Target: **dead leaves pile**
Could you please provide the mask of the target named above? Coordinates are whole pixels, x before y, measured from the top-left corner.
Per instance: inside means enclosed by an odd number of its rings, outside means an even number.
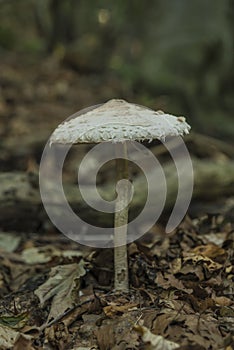
[[[1,301],[0,324],[0,349],[34,350],[49,349],[67,350],[111,349],[115,350],[134,349],[150,350],[193,349],[234,349],[234,302],[233,298],[234,284],[234,227],[226,218],[213,215],[191,221],[187,217],[177,230],[169,235],[165,234],[160,226],[156,226],[141,240],[130,245],[129,250],[131,292],[127,295],[113,293],[109,281],[113,274],[112,252],[107,250],[92,252],[82,249],[72,242],[64,242],[51,238],[51,244],[42,240],[37,236],[28,240],[19,237],[15,234],[0,233],[0,253],[1,267],[0,271]]]

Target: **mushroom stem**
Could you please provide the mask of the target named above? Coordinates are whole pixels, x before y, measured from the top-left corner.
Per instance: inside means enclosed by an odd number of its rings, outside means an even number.
[[[129,189],[127,181],[123,181],[118,188],[118,196],[116,204],[115,212],[114,229],[114,264],[115,274],[114,287],[116,291],[129,291],[128,270],[127,243],[127,231],[128,217],[129,195]],[[116,169],[117,181],[129,178],[128,169],[128,160],[126,159],[127,155],[127,142],[116,144]]]

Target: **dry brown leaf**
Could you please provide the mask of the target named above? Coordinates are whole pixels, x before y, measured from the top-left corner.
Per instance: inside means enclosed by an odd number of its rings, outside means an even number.
[[[211,298],[205,298],[207,299],[198,302],[199,308],[198,307],[198,312],[203,312],[209,309],[213,309],[215,307],[215,303],[213,299]]]
[[[233,304],[233,301],[230,299],[226,297],[222,296],[214,296],[213,299],[215,303],[221,306],[229,306]]]
[[[14,345],[13,350],[35,350],[34,346],[33,348],[32,345],[32,339],[31,341],[30,337],[20,334]]]
[[[182,281],[176,278],[171,274],[166,273],[163,275],[160,271],[157,275],[156,281],[157,285],[158,285],[165,289],[168,289],[173,287],[177,289],[185,292],[189,294],[190,294],[194,291],[191,289],[189,289],[185,287]]]
[[[182,266],[182,267],[179,272],[179,274],[185,275],[189,275],[189,279],[192,281],[199,279],[199,281],[203,281],[205,278],[204,270],[203,269],[202,265],[197,265],[197,266],[190,261],[190,262]],[[194,278],[193,276],[194,274]]]
[[[144,350],[172,350],[178,348],[179,348],[179,344],[176,343],[165,339],[162,336],[151,333],[149,329],[143,326],[134,326],[134,329],[140,334],[142,339],[144,343]]]
[[[98,348],[95,347],[77,347],[79,348],[71,349],[72,350],[94,350]]]
[[[111,304],[104,307],[103,310],[106,316],[110,317],[119,313],[121,314],[131,310],[137,307],[138,304],[133,304],[117,305],[113,303],[111,303]]]
[[[7,327],[1,325],[0,328],[0,349],[5,350],[6,350],[13,347],[16,340],[19,334],[19,332],[15,331],[14,330]]]
[[[171,262],[170,271],[174,274],[178,273],[181,269],[182,265],[182,260],[181,258],[177,258],[175,259]]]
[[[201,255],[205,257],[207,257],[215,261],[220,262],[220,263],[225,261],[226,257],[226,251],[215,244],[211,243],[210,243],[206,245],[200,245],[194,248],[191,252],[192,252],[195,254]]]
[[[34,292],[38,297],[42,305],[51,298],[53,298],[49,315],[48,320],[55,318],[64,313],[65,311],[73,306],[77,298],[80,282],[80,278],[86,274],[84,267],[84,261],[82,260],[77,264],[61,265],[52,268],[50,274],[49,279],[43,284]]]
[[[138,312],[135,312],[129,313],[125,313],[118,317],[110,318],[103,321],[101,326],[96,330],[94,332],[97,339],[100,350],[104,350],[108,349],[115,350],[119,350],[130,349],[134,350],[139,349],[139,338],[136,332],[132,329],[132,325],[135,323]]]
[[[45,333],[48,343],[54,347],[60,349],[64,349],[66,343],[67,344],[69,341],[69,333],[67,328],[64,324],[63,322],[58,322],[58,323],[53,325],[50,327],[45,329]]]
[[[95,330],[95,335],[97,338],[97,340],[100,350],[112,349],[112,348],[115,344],[115,342],[114,329],[112,324],[107,324],[109,325],[102,325],[96,332]]]
[[[216,271],[222,269],[223,267],[223,265],[217,262],[216,262],[211,259],[200,254],[196,254],[192,252],[187,252],[185,253],[184,254],[183,265],[185,264],[196,265],[201,264],[210,272]]]
[[[22,350],[27,349],[25,350],[34,349],[32,348],[23,348],[17,347],[15,348],[14,346],[23,342],[25,342],[25,344],[30,344],[31,342],[30,340],[32,337],[28,335],[24,335],[8,327],[1,325],[0,326],[0,349],[3,350],[7,350],[11,349]]]
[[[7,232],[0,232],[0,249],[4,250],[2,251],[12,252],[16,250],[16,249],[19,245],[21,240],[22,239],[20,235],[15,234]]]
[[[139,250],[143,251],[148,257],[158,256],[159,257],[165,256],[168,250],[170,244],[169,241],[169,237],[165,234],[165,230],[161,225],[157,224],[155,224],[150,230],[150,231],[145,234],[144,235],[141,239],[139,239],[137,243]]]
[[[50,261],[55,257],[81,257],[82,255],[81,251],[77,251],[71,250],[73,251],[66,250],[62,251],[50,245],[49,246],[39,247],[34,247],[28,248],[23,250],[22,255],[23,261],[28,264],[37,264],[46,263]]]
[[[220,311],[219,311],[221,316],[225,317],[229,317],[234,318],[234,308],[229,306],[230,307],[226,306],[222,306],[220,309]]]
[[[154,321],[151,329],[154,333],[162,335],[165,335],[165,331],[173,320],[176,318],[177,312],[176,312],[173,310],[172,309],[170,313],[165,313],[157,315],[157,316]]]
[[[223,245],[224,241],[225,241],[227,236],[227,232],[210,232],[204,235],[204,237],[209,242],[207,243],[212,243],[219,247]]]
[[[207,349],[212,346],[215,349],[221,349],[223,344],[223,340],[218,325],[217,320],[213,317],[213,313],[209,314],[204,314],[199,316],[195,314],[191,314],[186,316],[185,323],[186,329],[190,331],[186,331],[186,335],[189,340],[198,344],[205,347]]]

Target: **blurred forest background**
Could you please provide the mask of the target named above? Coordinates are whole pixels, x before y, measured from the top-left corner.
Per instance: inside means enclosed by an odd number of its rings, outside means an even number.
[[[11,78],[5,72],[10,65],[25,65],[25,73],[17,78],[24,84],[31,79],[37,69],[36,86],[40,85],[38,81],[50,70],[68,68],[76,74],[75,79],[80,82],[79,88],[70,82],[67,74],[58,82],[59,78],[53,77],[56,82],[55,94],[58,101],[68,101],[68,96],[74,95],[74,99],[70,101],[69,113],[75,111],[86,105],[93,104],[114,97],[123,97],[132,102],[136,102],[173,113],[187,116],[194,130],[232,142],[234,134],[233,112],[234,108],[233,88],[234,68],[233,62],[234,54],[234,0],[198,0],[194,1],[180,0],[156,0],[149,2],[134,0],[98,1],[76,0],[0,0],[0,44],[2,89],[7,89],[7,84],[16,74],[11,73]],[[36,89],[34,85],[26,88],[26,99],[43,100],[48,92],[42,92],[42,88],[33,95],[29,90]],[[82,99],[82,90],[86,91],[89,97]],[[84,83],[84,77],[88,77],[90,83]],[[12,95],[5,100],[12,103]],[[60,120],[65,117],[62,109]],[[95,91],[91,97],[91,90]],[[100,89],[104,90],[100,95]]]

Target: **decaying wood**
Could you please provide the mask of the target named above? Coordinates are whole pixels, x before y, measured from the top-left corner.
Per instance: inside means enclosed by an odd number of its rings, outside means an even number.
[[[217,158],[221,153],[233,159],[234,158],[234,154],[233,145],[230,144],[223,141],[210,136],[204,135],[198,133],[192,132],[192,133],[186,136],[187,142],[188,143],[193,143],[201,155],[206,156]]]
[[[6,230],[28,230],[37,229],[46,222],[50,222],[43,208],[41,201],[38,185],[38,175],[27,173],[0,173],[0,228]],[[234,161],[220,161],[200,160],[193,158],[194,176],[194,186],[193,199],[208,201],[220,199],[220,197],[234,195]],[[100,214],[90,209],[82,199],[76,185],[65,185],[65,192],[69,202],[74,209],[84,218],[100,222],[113,220],[112,214],[104,215]],[[172,208],[177,194],[177,174],[174,165],[171,163],[165,165],[164,170],[167,181],[167,200],[165,206],[166,210]],[[143,201],[145,201],[147,185],[142,175],[138,175],[133,182],[134,188],[134,194],[132,202],[130,206],[130,215],[142,208]],[[104,185],[99,189],[100,195],[107,200],[112,200],[114,197],[114,190],[112,185]],[[87,186],[87,195],[92,196],[89,186]]]

